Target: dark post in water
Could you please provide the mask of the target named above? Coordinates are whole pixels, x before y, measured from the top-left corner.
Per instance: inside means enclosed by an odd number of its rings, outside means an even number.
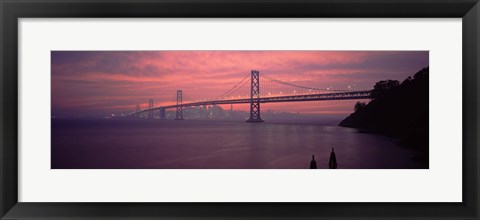
[[[334,148],[332,148],[332,151],[330,155],[329,166],[330,169],[336,169],[337,167],[336,154],[335,156]]]
[[[314,158],[314,155],[312,155],[312,160],[310,164],[310,169],[317,169],[317,164]]]

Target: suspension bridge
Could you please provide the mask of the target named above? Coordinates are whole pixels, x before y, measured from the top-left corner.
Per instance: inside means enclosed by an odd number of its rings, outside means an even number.
[[[141,114],[148,113],[148,118],[154,119],[154,111],[159,111],[159,119],[166,119],[166,109],[176,109],[175,120],[183,120],[183,108],[197,106],[217,105],[228,104],[250,104],[250,116],[247,122],[263,122],[261,115],[261,103],[290,102],[318,101],[333,100],[343,100],[366,99],[370,97],[371,90],[335,90],[331,88],[318,88],[298,85],[280,80],[263,74],[256,70],[253,70],[233,87],[214,98],[187,102],[183,102],[184,99],[182,90],[177,90],[176,97],[176,103],[171,105],[159,106],[154,107],[153,99],[149,99],[149,105],[146,109],[141,109],[137,105],[137,110],[125,116],[135,117]],[[250,81],[250,88],[246,86]],[[262,85],[259,83],[262,78]],[[248,94],[243,96],[238,94]]]

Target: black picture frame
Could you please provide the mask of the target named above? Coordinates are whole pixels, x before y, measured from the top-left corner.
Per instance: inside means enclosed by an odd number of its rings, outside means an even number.
[[[114,1],[102,0],[98,1],[86,0],[0,0],[1,37],[0,42],[1,57],[0,62],[1,69],[0,110],[0,219],[119,219],[189,219],[193,218],[216,219],[236,218],[241,219],[366,219],[374,218],[387,219],[479,219],[479,152],[478,148],[479,100],[480,5],[477,0],[316,0],[221,0],[122,0]],[[360,17],[383,18],[401,17],[414,18],[438,18],[451,17],[462,18],[463,50],[463,99],[463,203],[457,203],[26,203],[18,202],[18,155],[17,151],[18,139],[18,18],[53,18],[61,17],[76,18],[163,17],[211,17],[215,18],[238,17],[286,18],[299,17]]]

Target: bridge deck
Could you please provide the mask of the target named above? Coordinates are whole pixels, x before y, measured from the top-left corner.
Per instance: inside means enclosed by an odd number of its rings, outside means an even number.
[[[337,100],[367,99],[370,97],[371,90],[367,90],[365,91],[358,91],[335,93],[309,94],[288,96],[266,97],[261,97],[260,100],[261,103],[286,102],[316,101]],[[138,114],[152,110],[158,110],[162,108],[166,109],[171,108],[182,107],[186,107],[208,105],[234,104],[241,104],[250,103],[251,99],[249,97],[244,99],[238,99],[216,100],[206,101],[200,102],[184,103],[180,105],[159,106],[157,107],[144,109],[128,114],[133,115]]]

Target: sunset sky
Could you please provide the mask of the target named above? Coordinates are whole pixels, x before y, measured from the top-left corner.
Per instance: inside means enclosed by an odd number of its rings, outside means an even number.
[[[429,65],[429,51],[51,51],[52,92],[52,115],[71,116],[80,115],[95,116],[133,112],[138,104],[143,108],[147,107],[149,98],[154,99],[155,106],[173,104],[176,99],[176,89],[182,89],[184,96],[184,103],[191,101],[210,99],[217,97],[234,86],[254,69],[260,71],[260,75],[266,75],[289,83],[311,87],[338,90],[370,90],[377,81],[391,79],[403,81],[407,77],[412,75],[422,68]],[[309,114],[351,114],[355,101],[321,101],[323,102],[267,103],[262,105],[262,110],[282,111]],[[242,97],[248,95],[249,84],[233,95]],[[233,106],[234,110],[248,110],[248,104]],[[275,90],[293,94],[293,89],[279,87]],[[261,85],[268,86],[265,82],[261,80]]]

